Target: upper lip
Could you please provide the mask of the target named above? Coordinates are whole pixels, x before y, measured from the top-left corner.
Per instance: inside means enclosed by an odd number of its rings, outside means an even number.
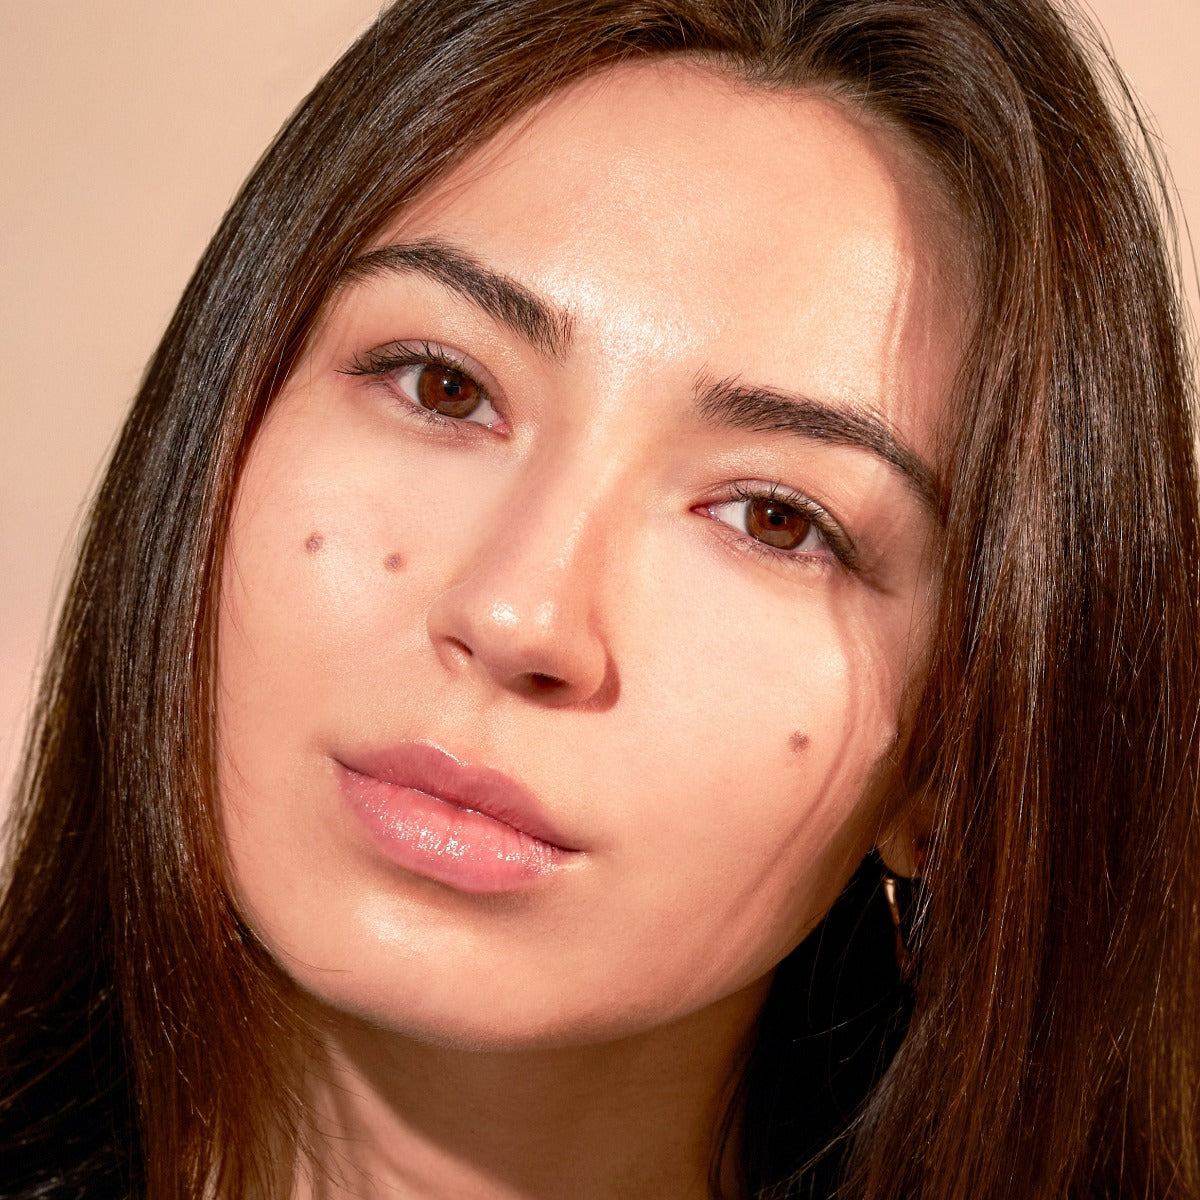
[[[406,742],[392,747],[363,750],[338,760],[347,769],[392,785],[415,789],[459,807],[481,813],[532,837],[563,850],[577,849],[546,813],[535,795],[522,785],[500,771],[484,766],[469,764],[437,746],[422,742]]]

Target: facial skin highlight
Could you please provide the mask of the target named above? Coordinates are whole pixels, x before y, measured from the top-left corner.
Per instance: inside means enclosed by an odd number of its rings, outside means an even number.
[[[822,918],[862,856],[878,843],[913,837],[897,805],[894,776],[936,597],[937,520],[922,489],[921,467],[931,476],[962,337],[963,288],[945,255],[951,225],[913,153],[829,97],[750,90],[699,66],[672,62],[614,69],[568,88],[467,160],[399,218],[344,280],[255,438],[238,489],[223,578],[218,703],[222,817],[236,894],[248,921],[290,975],[325,1008],[428,1045],[491,1050],[568,1046],[641,1036],[709,1012],[738,1036],[750,1025],[773,966]],[[486,893],[393,861],[347,800],[344,767],[406,743],[438,747],[468,768],[498,771],[527,790],[568,849],[545,871]]]

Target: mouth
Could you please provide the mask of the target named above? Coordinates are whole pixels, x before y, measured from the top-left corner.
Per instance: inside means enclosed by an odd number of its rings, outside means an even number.
[[[393,864],[463,891],[484,893],[518,889],[561,868],[580,851],[557,827],[531,792],[500,771],[464,763],[434,745],[412,742],[382,749],[358,752],[335,760],[341,791],[376,846]]]

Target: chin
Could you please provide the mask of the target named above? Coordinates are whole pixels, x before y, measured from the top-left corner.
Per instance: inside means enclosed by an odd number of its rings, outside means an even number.
[[[552,1050],[614,1042],[632,1037],[671,1020],[671,1016],[647,1012],[581,1011],[544,1001],[536,1005],[505,1005],[495,1003],[492,997],[475,993],[471,1004],[463,1004],[461,995],[454,1004],[432,1003],[428,995],[418,998],[389,991],[354,995],[319,993],[304,987],[316,1023],[337,1038],[341,1032],[387,1036],[437,1049],[465,1053],[509,1053]]]

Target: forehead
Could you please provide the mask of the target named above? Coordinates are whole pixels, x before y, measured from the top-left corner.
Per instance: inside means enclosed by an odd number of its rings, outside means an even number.
[[[900,137],[822,93],[755,88],[696,62],[676,59],[611,68],[560,91],[481,148],[403,213],[380,243],[425,236],[448,240],[528,285],[571,315],[583,346],[599,338],[613,361],[648,351],[754,379],[788,376],[824,397],[841,398],[932,429],[928,396],[946,393],[961,343],[967,294],[961,238],[952,211],[924,162]]]

